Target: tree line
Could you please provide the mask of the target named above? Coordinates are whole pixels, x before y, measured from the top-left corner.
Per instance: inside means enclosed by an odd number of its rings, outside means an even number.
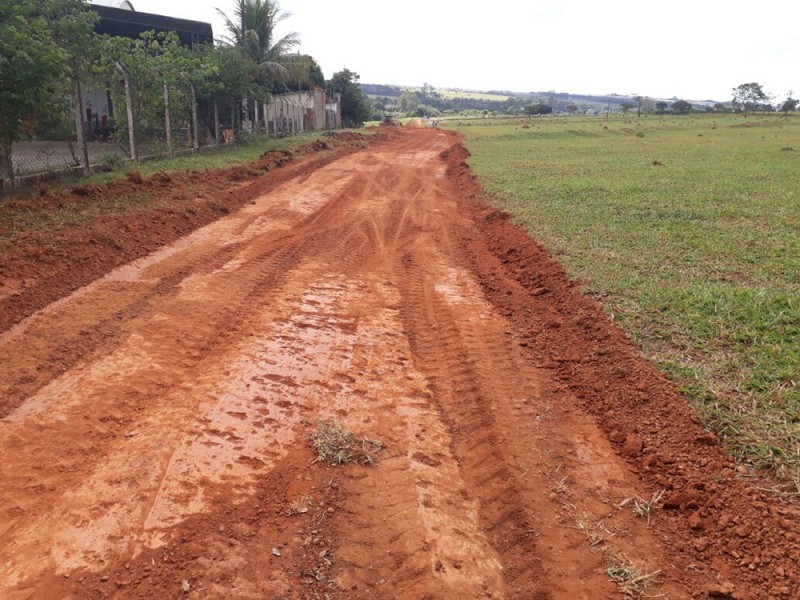
[[[740,85],[733,89],[731,101],[727,103],[701,104],[694,105],[690,102],[677,98],[670,102],[652,99],[638,94],[602,96],[565,94],[553,92],[541,93],[523,93],[501,92],[508,98],[504,100],[469,97],[445,97],[426,83],[419,89],[411,89],[388,85],[374,84],[361,84],[362,91],[372,97],[370,101],[370,112],[372,120],[378,120],[387,115],[420,116],[435,117],[448,114],[469,114],[474,113],[520,115],[544,115],[554,113],[564,113],[571,114],[591,112],[598,114],[608,112],[636,113],[638,117],[644,114],[688,114],[694,112],[732,113],[737,112],[747,113],[754,111],[770,112],[778,110],[786,114],[797,109],[798,102],[789,91],[786,100],[776,106],[772,104],[773,98],[765,93],[761,84],[753,82]]]
[[[100,35],[96,31],[99,15],[82,0],[4,0],[0,5],[0,174],[13,185],[13,143],[23,138],[58,134],[77,140],[81,168],[88,174],[87,126],[81,90],[95,85],[109,91],[116,107],[125,107],[125,117],[117,119],[117,134],[127,138],[131,159],[138,160],[137,141],[142,132],[160,132],[170,153],[175,145],[172,135],[176,122],[192,131],[192,147],[198,148],[203,131],[210,131],[212,144],[220,141],[220,122],[224,119],[240,138],[246,136],[244,123],[258,121],[259,109],[275,94],[323,87],[343,97],[342,116],[347,125],[359,125],[369,115],[357,84],[358,75],[346,69],[327,81],[314,57],[292,53],[300,42],[296,32],[276,38],[276,26],[288,17],[274,0],[237,0],[232,19],[222,12],[229,35],[216,44],[182,45],[176,33],[145,32],[137,39]]]

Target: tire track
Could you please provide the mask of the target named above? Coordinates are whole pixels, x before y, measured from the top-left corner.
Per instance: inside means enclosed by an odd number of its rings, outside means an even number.
[[[553,587],[545,575],[533,535],[535,528],[530,518],[522,508],[526,505],[502,454],[502,445],[494,429],[495,421],[492,412],[492,391],[485,389],[476,371],[476,359],[471,348],[467,348],[450,310],[435,297],[435,292],[427,281],[426,270],[407,255],[401,277],[409,286],[405,289],[402,316],[415,358],[416,367],[426,374],[432,393],[440,407],[440,413],[453,438],[453,451],[468,486],[470,495],[479,499],[482,525],[490,541],[503,561],[506,589],[520,588],[549,597],[545,592]]]

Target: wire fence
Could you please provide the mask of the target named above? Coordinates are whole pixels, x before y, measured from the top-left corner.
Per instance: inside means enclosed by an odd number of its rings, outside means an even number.
[[[81,168],[81,150],[77,141],[63,141],[29,140],[15,143],[12,148],[12,162],[15,176],[22,178],[32,175],[46,173],[54,173]],[[121,144],[114,142],[88,142],[87,147],[90,164],[97,165],[106,162],[112,163],[127,158],[127,149]]]
[[[254,101],[243,107],[246,117],[239,120],[236,128],[243,134],[264,134],[275,137],[296,135],[307,131],[335,129],[342,126],[338,99],[330,103],[321,89],[273,96],[268,103]],[[45,136],[14,143],[12,147],[13,186],[0,175],[1,188],[17,187],[61,176],[78,176],[82,174],[83,156],[81,145],[75,140],[49,139]],[[136,135],[137,154],[140,160],[201,151],[214,147],[235,143],[234,124],[221,122],[214,132],[205,126],[196,140],[190,127],[185,127],[172,130],[169,145],[165,129],[140,128]],[[87,151],[90,170],[95,171],[115,169],[131,159],[127,130],[123,127],[118,128],[104,120],[102,126],[95,127],[91,119],[84,124],[87,131]]]

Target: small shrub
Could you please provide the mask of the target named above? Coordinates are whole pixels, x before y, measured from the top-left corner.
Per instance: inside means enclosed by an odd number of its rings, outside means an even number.
[[[115,171],[122,167],[127,160],[118,153],[107,153],[100,157],[99,163],[105,171]]]

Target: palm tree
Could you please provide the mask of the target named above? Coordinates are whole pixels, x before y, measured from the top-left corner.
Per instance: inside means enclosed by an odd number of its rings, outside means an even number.
[[[325,79],[319,66],[311,55],[291,54],[285,56],[282,61],[283,66],[288,70],[283,79],[288,85],[294,86],[298,92],[305,87],[310,88],[316,86],[321,87],[325,87]]]
[[[290,17],[290,13],[281,11],[278,2],[271,0],[240,0],[235,12],[236,22],[229,18],[224,12],[217,8],[217,12],[222,16],[231,35],[227,40],[236,46],[243,47],[246,54],[258,64],[273,62],[280,64],[282,58],[300,43],[298,33],[290,32],[279,39],[275,40],[275,30],[279,23]]]
[[[297,32],[291,32],[276,40],[275,31],[278,24],[289,17],[290,13],[282,12],[277,1],[271,0],[239,0],[235,13],[237,21],[234,21],[218,8],[216,10],[224,20],[231,36],[225,40],[232,45],[243,48],[244,54],[253,60],[258,68],[258,78],[262,83],[288,77],[289,73],[284,65],[286,57],[292,49],[300,43]],[[249,114],[248,99],[242,98],[242,107],[245,115]],[[258,121],[258,100],[255,104],[255,120]]]

